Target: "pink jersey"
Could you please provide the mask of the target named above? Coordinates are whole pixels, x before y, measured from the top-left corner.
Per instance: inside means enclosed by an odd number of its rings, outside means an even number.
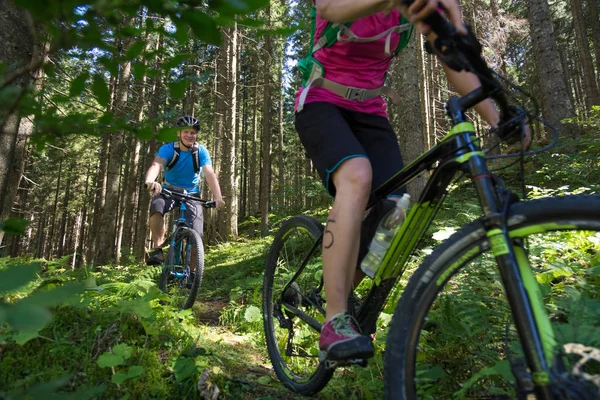
[[[375,89],[383,86],[386,74],[394,55],[385,55],[385,36],[377,40],[363,43],[344,41],[337,41],[332,46],[323,48],[314,53],[313,57],[324,66],[324,78],[345,85],[365,89]],[[346,99],[326,89],[317,87],[310,87],[304,104],[320,101],[331,103],[350,110],[379,115],[387,117],[387,104],[381,96],[360,102]],[[399,24],[400,12],[396,10],[386,15],[382,12],[356,20],[350,27],[356,36],[366,38],[375,36]],[[317,15],[315,38],[316,43],[327,23]],[[393,32],[391,38],[390,48],[393,53],[399,43],[400,33]],[[295,110],[297,108],[299,96],[304,88],[301,87],[296,94]]]

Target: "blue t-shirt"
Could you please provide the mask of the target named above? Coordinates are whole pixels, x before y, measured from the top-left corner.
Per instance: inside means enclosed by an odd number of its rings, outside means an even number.
[[[212,165],[211,159],[207,150],[204,146],[198,144],[199,150],[199,155],[200,169],[199,173],[195,173],[193,164],[192,151],[185,151],[181,148],[179,159],[171,169],[165,171],[165,179],[168,184],[182,188],[192,193],[199,192],[198,188],[202,174],[202,167],[206,165]],[[156,155],[166,160],[167,165],[175,153],[174,142],[170,142],[160,147]]]

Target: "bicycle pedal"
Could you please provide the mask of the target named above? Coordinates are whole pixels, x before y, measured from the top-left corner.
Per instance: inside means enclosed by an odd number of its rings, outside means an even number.
[[[322,362],[326,369],[335,369],[339,367],[356,365],[362,367],[367,367],[368,363],[368,359],[360,359],[338,360],[331,360],[327,359]]]

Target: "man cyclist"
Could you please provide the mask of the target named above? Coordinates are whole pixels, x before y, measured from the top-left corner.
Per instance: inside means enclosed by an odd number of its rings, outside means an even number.
[[[199,187],[202,175],[204,176],[216,203],[216,207],[220,208],[225,204],[222,198],[219,182],[213,168],[209,153],[205,147],[196,143],[198,133],[200,125],[197,119],[192,116],[181,116],[176,122],[176,126],[182,128],[176,133],[180,141],[168,143],[160,147],[151,165],[146,173],[145,182],[146,188],[154,195],[152,199],[149,222],[154,248],[147,261],[147,265],[161,265],[165,258],[161,247],[163,243],[166,230],[164,224],[164,214],[170,211],[174,208],[176,202],[173,198],[168,198],[161,193],[162,187],[156,180],[161,170],[165,168],[165,187],[175,191],[185,192],[199,197]],[[203,235],[203,218],[202,207],[199,201],[187,201],[186,206],[186,218],[191,221],[194,230]]]

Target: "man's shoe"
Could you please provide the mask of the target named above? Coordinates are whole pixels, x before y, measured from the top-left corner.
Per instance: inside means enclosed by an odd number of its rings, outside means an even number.
[[[328,360],[337,361],[359,359],[367,359],[373,356],[374,352],[374,347],[370,338],[362,335],[358,332],[356,320],[346,312],[335,315],[330,321],[327,321],[322,328],[319,343],[320,350],[319,355],[320,361]]]
[[[150,266],[161,265],[163,264],[164,260],[164,256],[162,248],[155,248],[149,255],[148,260],[147,258],[146,264]]]

